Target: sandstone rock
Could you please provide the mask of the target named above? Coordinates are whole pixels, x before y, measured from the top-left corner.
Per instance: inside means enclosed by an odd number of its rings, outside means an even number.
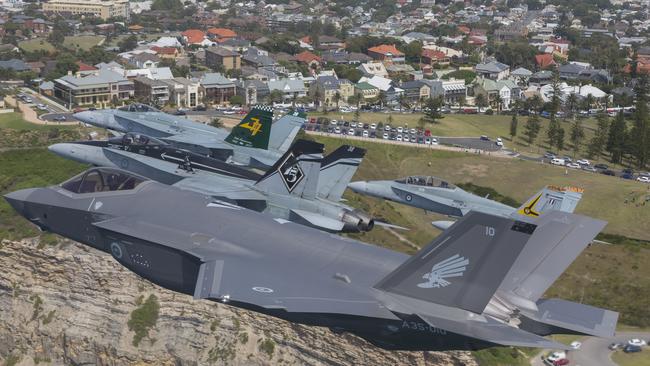
[[[20,357],[19,365],[45,364],[60,365],[197,365],[220,364],[245,365],[297,364],[304,365],[476,365],[469,352],[391,352],[380,349],[351,334],[334,334],[327,328],[303,326],[252,312],[205,300],[197,301],[188,296],[169,291],[145,281],[121,266],[108,255],[73,242],[64,241],[59,245],[39,248],[38,238],[16,242],[3,240],[0,246],[0,358],[6,359],[10,354]],[[128,329],[127,323],[139,297],[145,298],[154,293],[160,305],[159,316],[155,326],[137,347],[132,344],[134,333]],[[260,345],[264,343],[274,345],[272,354],[265,352]]]

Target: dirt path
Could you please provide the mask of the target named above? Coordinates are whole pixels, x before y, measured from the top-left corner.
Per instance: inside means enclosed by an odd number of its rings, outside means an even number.
[[[416,250],[416,251],[421,249],[421,247],[415,244],[399,233],[391,228],[382,226],[382,228],[390,233],[394,236],[401,242],[402,242]]]

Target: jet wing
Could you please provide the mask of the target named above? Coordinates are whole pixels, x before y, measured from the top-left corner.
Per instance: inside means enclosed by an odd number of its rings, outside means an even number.
[[[215,197],[220,197],[224,199],[235,201],[266,201],[266,197],[260,193],[247,187],[246,182],[242,180],[239,185],[232,184],[241,180],[228,179],[224,179],[216,176],[201,176],[199,177],[192,177],[186,178],[172,185],[174,186],[183,189],[192,191]]]
[[[528,332],[495,320],[487,316],[482,319],[473,320],[469,319],[462,321],[441,317],[435,317],[431,315],[426,315],[416,314],[425,322],[432,327],[473,338],[480,339],[497,345],[521,347],[531,347],[549,349],[568,350],[571,348],[565,345]]]
[[[344,271],[337,264],[336,258],[347,255],[345,246],[315,254],[321,257],[330,256],[316,272],[310,264],[303,264],[290,253],[272,258],[225,241],[199,233],[194,233],[127,217],[121,217],[92,224],[103,231],[115,233],[165,246],[193,255],[202,261],[197,278],[194,297],[225,301],[234,301],[250,304],[271,310],[301,313],[334,313],[376,317],[395,320],[399,319],[376,299],[368,294],[367,285],[372,279],[364,278],[366,271]],[[209,204],[222,209],[243,210],[237,206],[217,202]],[[298,225],[290,223],[281,225]]]
[[[308,211],[296,209],[291,209],[291,221],[298,222],[304,221],[309,225],[324,229],[330,231],[337,232],[343,230],[344,224],[341,220],[337,220],[321,215]]]

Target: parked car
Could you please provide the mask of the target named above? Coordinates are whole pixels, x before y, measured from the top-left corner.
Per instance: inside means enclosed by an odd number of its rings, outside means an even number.
[[[438,145],[438,143],[439,143],[437,138],[433,138],[432,137],[431,142],[433,145]]]
[[[375,123],[373,123],[370,125],[370,129],[375,130],[377,126]]]
[[[342,133],[341,132],[341,131],[340,127],[336,126],[338,127],[335,127],[334,132],[338,134]]]
[[[565,165],[569,168],[576,169],[581,169],[581,166],[579,164],[575,163],[569,163]]]
[[[608,169],[608,165],[600,163],[599,164],[595,164],[594,167],[594,168],[603,170],[607,170]]]
[[[634,175],[629,173],[623,173],[621,176],[621,178],[625,179],[632,180],[634,179]]]
[[[556,155],[552,153],[548,152],[547,151],[544,155],[544,158],[547,159],[551,160],[557,157],[556,156]]]
[[[637,181],[644,183],[650,183],[650,177],[646,176],[639,176],[637,179]]]
[[[365,137],[369,137],[369,134],[367,130],[365,130],[362,132],[362,136]]]
[[[403,137],[403,141],[405,142],[409,142],[409,137],[408,135],[404,135]]]
[[[628,344],[623,349],[624,352],[627,353],[632,353],[641,352],[642,350],[643,349],[639,346],[632,345]]]
[[[53,118],[55,122],[56,121],[65,121],[67,120],[66,116],[62,115],[58,116],[57,116]]]
[[[558,352],[553,352],[546,357],[546,361],[552,364],[557,361],[559,360],[566,359],[566,352],[562,351],[556,351]]]
[[[384,131],[391,131],[391,126],[388,124],[387,123],[384,127]]]
[[[399,133],[403,133],[403,127],[399,126],[401,127],[397,127],[397,132]]]
[[[490,141],[489,137],[486,135],[481,135],[480,138],[480,140],[486,141]]]
[[[424,144],[429,144],[430,146],[431,142],[431,138],[429,137],[425,137],[424,141],[426,143]]]
[[[582,168],[582,170],[587,171],[593,172],[597,172],[597,169],[591,166],[587,165],[583,165]]]
[[[616,175],[614,171],[607,169],[600,172],[602,173],[602,174],[610,176],[614,176]]]
[[[608,347],[608,349],[613,350],[615,350],[623,348],[625,345],[622,343],[618,343],[614,342],[616,343],[611,343]]]
[[[382,137],[384,138],[382,139],[388,139],[389,137],[388,133],[384,133]]]
[[[574,341],[570,343],[570,347],[574,350],[579,350],[581,347],[582,343],[578,341]]]
[[[396,140],[399,141],[403,141],[403,138],[401,134],[399,134],[396,136]]]
[[[557,360],[552,363],[553,366],[562,366],[567,365],[571,362],[568,359],[565,358]]]
[[[565,165],[565,160],[560,158],[553,158],[550,163],[550,164],[554,165],[563,166]]]
[[[348,135],[353,136],[355,135],[355,130],[352,128],[351,127],[348,131]]]
[[[634,338],[627,341],[627,345],[642,347],[642,346],[646,346],[647,344],[646,340],[637,338]]]
[[[590,164],[589,160],[585,159],[580,159],[576,161],[578,164],[583,165],[590,165]]]

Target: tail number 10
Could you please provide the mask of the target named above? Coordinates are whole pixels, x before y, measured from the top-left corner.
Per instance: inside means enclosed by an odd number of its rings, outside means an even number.
[[[493,227],[486,226],[485,229],[485,235],[490,237],[494,237],[496,232],[495,228]]]

